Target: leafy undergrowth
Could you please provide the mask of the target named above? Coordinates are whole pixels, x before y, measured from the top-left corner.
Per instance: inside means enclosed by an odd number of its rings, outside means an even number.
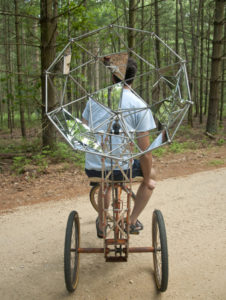
[[[9,173],[19,175],[27,172],[31,173],[31,176],[36,177],[44,173],[46,173],[50,165],[56,164],[60,164],[62,171],[75,168],[84,169],[85,158],[84,153],[74,151],[63,141],[58,142],[54,150],[50,150],[48,147],[44,148],[41,147],[41,142],[40,135],[38,138],[35,129],[31,129],[29,132],[29,137],[27,140],[21,139],[19,134],[14,133],[14,135],[11,139],[8,131],[0,132],[0,153],[4,159],[1,159],[0,164],[0,172],[8,171]],[[153,155],[158,158],[162,157],[169,154],[176,154],[185,153],[189,151],[194,151],[207,148],[225,146],[226,144],[226,135],[223,128],[219,130],[219,134],[212,139],[205,135],[202,127],[191,128],[188,126],[181,126],[178,131],[174,140],[171,144],[159,148],[153,151]],[[218,166],[223,163],[221,160],[209,162],[209,164]],[[3,155],[10,154],[7,160]]]
[[[208,137],[205,133],[203,128],[201,127],[196,128],[192,128],[189,126],[181,126],[178,131],[175,138],[171,144],[167,145],[164,147],[159,148],[153,151],[153,155],[160,157],[167,153],[183,153],[187,151],[192,151],[196,150],[209,148],[217,146],[221,146],[226,145],[226,132],[224,132],[224,128],[220,128],[218,135],[217,135],[213,138]]]
[[[48,147],[42,148],[41,139],[33,136],[32,133],[26,140],[21,138],[17,136],[10,138],[8,132],[0,132],[0,172],[8,172],[16,175],[23,174],[30,170],[34,177],[44,173],[45,173],[50,165],[55,164],[61,164],[63,170],[74,167],[78,168],[82,168],[84,166],[85,158],[84,154],[79,153],[74,151],[65,143],[61,141],[57,143],[54,150],[50,150]]]

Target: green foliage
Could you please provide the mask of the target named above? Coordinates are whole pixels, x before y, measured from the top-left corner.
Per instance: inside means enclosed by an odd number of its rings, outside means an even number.
[[[215,166],[219,166],[224,164],[224,160],[217,159],[215,160],[211,160],[209,163],[210,165]]]
[[[38,170],[38,172],[45,172],[48,166],[48,158],[45,154],[41,153],[38,154],[34,156],[33,156],[32,160],[33,164],[39,167]]]
[[[51,151],[47,147],[42,150],[40,148],[37,153],[37,149],[38,148],[34,149],[36,144],[31,145],[26,144],[26,153],[27,151],[34,153],[32,156],[28,157],[20,155],[13,158],[12,171],[17,174],[24,174],[27,170],[31,170],[35,169],[35,174],[45,173],[50,163],[58,163],[65,162],[65,168],[73,168],[73,166],[78,166],[84,169],[85,157],[83,153],[78,153],[72,150],[67,144],[61,142],[56,145],[55,150]],[[17,147],[18,153],[22,153],[24,149],[25,145],[23,142],[21,145]],[[7,150],[15,149],[15,145],[8,145]]]
[[[41,131],[40,126],[41,117],[40,112],[38,109],[34,109],[36,110],[31,113],[30,112],[29,118],[27,114],[25,114],[25,118],[26,126],[27,129],[32,128],[37,128],[38,131]],[[4,113],[2,117],[3,117],[3,121],[0,128],[2,130],[9,132],[8,125],[8,117],[6,113]],[[14,126],[13,131],[18,128],[20,128],[20,117],[19,112],[15,111],[14,116]]]
[[[154,156],[160,157],[164,155],[165,154],[167,150],[165,146],[163,149],[163,147],[159,147],[161,148],[158,148],[154,150],[153,151]]]
[[[39,139],[37,137],[36,139],[30,140],[21,139],[17,140],[11,140],[1,139],[0,142],[0,152],[3,153],[14,153],[20,156],[20,154],[29,153],[36,153],[41,150],[41,144]]]
[[[184,152],[184,143],[173,142],[169,147],[169,151],[175,153],[179,153]]]
[[[31,160],[32,159],[29,159],[23,156],[18,156],[13,158],[13,163],[12,170],[17,174],[21,174],[25,172],[25,168],[30,164]]]
[[[222,138],[221,138],[217,141],[217,145],[221,146],[225,144],[226,142],[226,140]]]
[[[76,152],[73,150],[66,144],[62,142],[60,142],[56,145],[56,149],[53,151],[49,151],[48,149],[44,149],[43,152],[47,151],[48,156],[50,157],[53,162],[64,162],[73,163],[75,166],[84,167],[85,160],[85,156],[84,153]]]
[[[13,158],[13,162],[12,169],[16,174],[20,174],[24,173],[29,170],[35,169],[36,173],[44,173],[46,170],[48,166],[48,157],[40,153],[33,156],[31,157],[33,158],[28,158],[25,156],[17,156]]]
[[[167,153],[183,153],[190,150],[195,150],[199,148],[200,146],[200,145],[193,141],[181,142],[174,141],[173,143],[167,146],[158,148],[153,151],[153,154],[158,157],[160,157]]]

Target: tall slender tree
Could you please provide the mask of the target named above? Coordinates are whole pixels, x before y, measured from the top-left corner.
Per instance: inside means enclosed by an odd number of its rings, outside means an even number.
[[[45,72],[52,62],[55,57],[56,53],[56,47],[57,25],[57,20],[58,0],[40,0],[40,13],[41,35],[41,78],[42,100],[42,124],[43,134],[42,136],[43,146],[48,146],[53,149],[56,141],[55,136],[55,131],[53,125],[49,122],[47,117],[45,113],[45,102],[46,98],[45,91]],[[48,86],[48,109],[53,109],[55,105],[55,94],[54,90],[50,84]]]
[[[155,32],[158,37],[160,35],[159,22],[159,13],[158,0],[156,0],[154,1],[155,15]],[[156,64],[159,69],[160,67],[160,41],[157,39],[155,39],[155,43],[156,59]]]
[[[199,102],[200,106],[199,113],[199,119],[201,125],[203,118],[202,114],[203,116],[203,75],[204,71],[203,69],[204,49],[203,51],[204,44],[203,46],[204,40],[204,1],[202,0],[200,0],[200,7],[201,13],[200,11],[201,17],[201,27],[200,34],[201,38],[200,49],[200,79]]]
[[[135,9],[136,1],[134,0],[129,0],[129,26],[130,28],[134,28],[135,26]],[[135,31],[131,30],[130,30],[128,34],[128,45],[130,49],[133,49],[135,45]],[[132,53],[129,54],[132,55]]]
[[[211,134],[216,134],[218,126],[218,114],[220,95],[220,90],[221,84],[220,86],[222,75],[222,67],[223,45],[223,40],[224,18],[224,0],[215,0],[215,10],[214,25],[213,48],[211,66],[210,90],[209,98],[208,115],[206,129],[207,132]]]
[[[179,0],[180,10],[181,30],[182,29],[183,44],[185,57],[187,62],[189,62],[188,50],[187,43],[185,35],[184,17],[184,13],[183,4],[181,0]],[[188,75],[189,85],[192,93],[193,90],[193,87],[191,77],[191,70],[190,65],[187,66],[188,71]],[[191,126],[193,126],[192,111],[192,107],[190,107],[188,115],[188,121]],[[191,12],[190,13],[191,15]],[[193,34],[192,35],[193,37]]]
[[[9,20],[9,16],[4,16],[3,31],[6,32],[6,36],[4,48],[5,52],[5,68],[8,74],[10,74],[11,70],[10,51],[10,46],[9,41],[11,36],[10,35]],[[13,124],[12,115],[12,103],[11,99],[12,91],[11,87],[12,87],[11,81],[11,76],[8,76],[7,81],[6,91],[7,89],[6,97],[7,101],[8,121],[8,128],[10,129],[11,135],[12,133]],[[4,2],[4,6],[5,8],[8,4],[5,0]]]
[[[211,15],[212,15],[209,9],[208,11],[208,24],[206,38],[206,73],[205,90],[205,98],[204,115],[208,114],[207,113],[208,96],[209,94],[209,71],[210,69],[209,64],[210,58],[209,60],[210,54],[210,33]]]
[[[17,80],[18,84],[17,93],[19,101],[20,115],[20,121],[21,129],[21,133],[24,138],[26,137],[26,131],[24,113],[24,105],[22,97],[22,83],[23,85],[21,72],[22,68],[20,42],[20,33],[19,31],[20,27],[18,13],[18,0],[14,0],[15,10],[15,21],[16,41],[16,47],[17,67]]]
[[[179,53],[179,39],[178,35],[179,27],[179,19],[178,4],[178,0],[176,0],[176,17],[175,28],[176,26],[175,31],[175,49],[176,53],[180,54]],[[177,57],[175,57],[175,61],[177,62]]]
[[[226,68],[225,59],[224,59],[222,63],[222,75],[221,92],[221,97],[220,110],[219,117],[220,121],[220,125],[222,125],[223,121],[224,102],[225,98],[224,100],[225,93],[224,95],[225,87],[225,70]],[[223,54],[225,58],[226,53],[226,44],[224,41]],[[226,36],[226,22],[224,25],[224,40]]]

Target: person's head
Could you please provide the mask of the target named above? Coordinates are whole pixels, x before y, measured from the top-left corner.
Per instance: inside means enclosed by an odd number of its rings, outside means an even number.
[[[128,58],[127,66],[125,75],[125,79],[124,79],[126,83],[126,84],[130,85],[132,84],[137,71],[137,64],[133,58]],[[117,77],[117,76],[113,74],[113,81],[116,83],[118,83],[122,81],[122,80]]]

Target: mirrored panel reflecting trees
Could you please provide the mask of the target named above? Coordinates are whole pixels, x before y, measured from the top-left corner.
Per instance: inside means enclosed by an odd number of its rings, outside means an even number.
[[[145,31],[112,25],[71,39],[46,72],[46,112],[49,118],[71,146],[76,150],[94,153],[101,156],[122,160],[139,156],[144,153],[171,142],[174,137],[192,102],[191,102],[186,70],[185,61],[181,58],[167,45],[153,33]],[[150,145],[146,150],[141,150],[138,142],[141,135],[137,136],[137,128],[130,126],[130,119],[135,117],[138,112],[144,117],[151,112],[153,116],[155,124],[150,131],[143,133],[149,136]],[[130,89],[134,95],[139,98],[142,104],[138,107],[126,108],[122,105],[122,99],[125,87]],[[129,56],[137,63],[137,72],[133,79],[132,88],[125,81],[125,75]],[[135,48],[128,48],[127,37],[130,30],[135,31]],[[89,110],[89,119],[88,125],[81,120],[85,108]],[[48,95],[54,97],[55,107],[48,108]],[[122,82],[116,83],[113,79],[113,74]],[[161,65],[159,61],[159,55],[161,59]]]

